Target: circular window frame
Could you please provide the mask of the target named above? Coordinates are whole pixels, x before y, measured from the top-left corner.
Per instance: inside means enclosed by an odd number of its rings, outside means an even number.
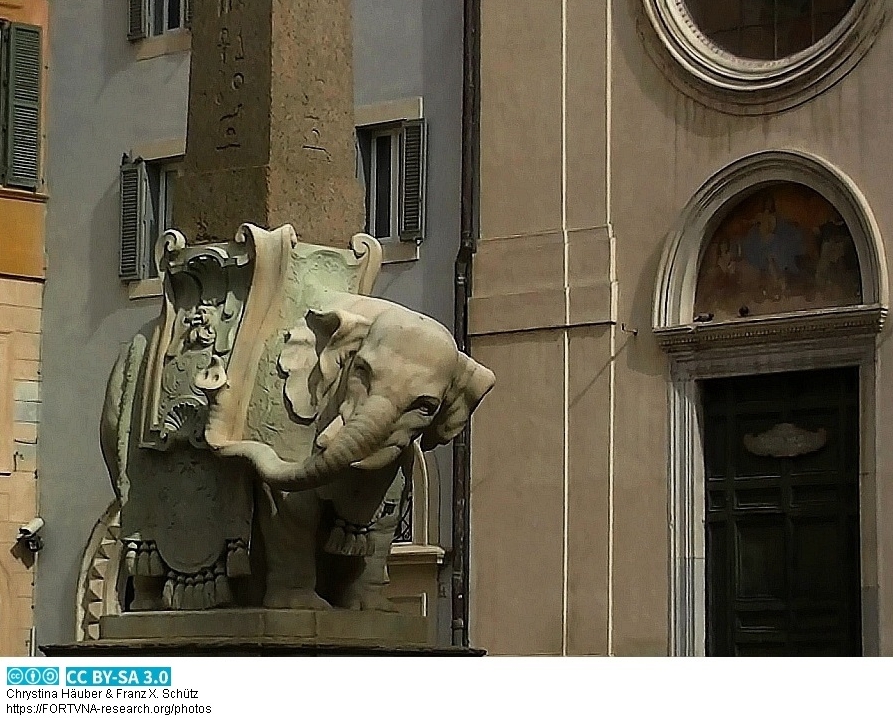
[[[845,76],[865,54],[873,43],[888,14],[888,0],[856,0],[841,22],[829,33],[808,48],[779,60],[758,60],[739,57],[721,48],[701,32],[693,20],[684,0],[642,0],[643,9],[659,42],[660,54],[655,58],[675,86],[701,103],[731,114],[756,115],[777,112],[800,104],[822,92]]]

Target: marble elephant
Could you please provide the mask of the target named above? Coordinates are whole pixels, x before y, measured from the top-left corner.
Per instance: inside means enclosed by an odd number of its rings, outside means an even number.
[[[391,609],[382,592],[387,581],[386,562],[412,466],[424,451],[455,438],[496,379],[490,371],[459,351],[449,331],[435,320],[388,301],[367,296],[379,268],[381,251],[373,237],[356,235],[349,251],[302,244],[288,224],[271,232],[244,224],[233,242],[190,246],[179,232],[170,231],[157,259],[164,286],[162,314],[123,349],[109,379],[101,425],[101,446],[121,509],[121,535],[132,597],[127,610],[196,609],[261,603],[269,608],[312,608]]]
[[[411,480],[410,469],[419,451],[450,442],[462,429],[479,402],[495,383],[494,374],[458,350],[450,333],[435,320],[387,301],[344,293],[328,293],[288,335],[278,365],[285,374],[285,406],[296,421],[315,425],[314,451],[302,462],[283,461],[269,444],[253,441],[236,442],[216,449],[221,457],[246,459],[267,487],[260,520],[268,545],[266,606],[280,608],[324,607],[330,604],[355,609],[389,609],[380,592],[385,582],[385,564],[399,509],[401,481],[397,472]]]

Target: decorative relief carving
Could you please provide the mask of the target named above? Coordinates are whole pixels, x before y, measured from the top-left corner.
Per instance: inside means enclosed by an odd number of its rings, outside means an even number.
[[[173,230],[165,234],[158,260],[159,272],[166,285],[165,329],[154,344],[155,356],[149,360],[156,369],[153,385],[148,385],[148,396],[155,399],[146,404],[147,413],[144,420],[143,446],[165,450],[178,441],[186,441],[197,447],[205,446],[203,433],[209,410],[209,397],[227,384],[226,368],[233,348],[236,332],[243,315],[249,282],[245,269],[249,259],[245,243],[231,242],[225,245],[203,245],[199,247],[187,247],[183,235]]]
[[[791,458],[818,451],[826,445],[828,438],[828,432],[823,427],[813,432],[790,423],[779,423],[763,433],[757,434],[746,434],[742,440],[748,451],[758,456],[768,456],[776,458]]]

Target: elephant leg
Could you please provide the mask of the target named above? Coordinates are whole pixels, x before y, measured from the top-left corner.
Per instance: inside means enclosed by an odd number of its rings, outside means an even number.
[[[130,611],[156,611],[165,609],[162,596],[164,583],[164,577],[144,576],[138,575],[132,577],[133,597],[129,607]]]
[[[315,553],[318,540],[317,536],[320,517],[320,503],[314,492],[281,492],[264,485],[258,496],[258,517],[264,543],[267,566],[266,590],[263,603],[266,608],[323,609],[331,608],[330,604],[316,593],[317,570]]]
[[[346,556],[330,557],[333,561],[338,563],[342,573],[341,590],[336,601],[337,606],[355,610],[378,610],[396,612],[397,608],[383,593],[389,582],[387,563],[403,500],[404,480],[402,475],[398,475],[389,488],[384,500],[384,510],[371,526],[370,535],[374,543],[374,554],[367,556]]]

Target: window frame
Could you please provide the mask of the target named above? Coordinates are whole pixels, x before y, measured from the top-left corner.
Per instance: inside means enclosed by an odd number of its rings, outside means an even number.
[[[192,0],[180,0],[179,23],[176,27],[171,28],[167,27],[168,23],[169,0],[128,0],[128,29],[127,36],[129,40],[134,41],[156,38],[178,34],[190,28],[192,20]],[[156,33],[157,13],[160,8],[161,14],[161,31]]]
[[[427,126],[423,117],[360,125],[356,127],[358,179],[363,185],[365,195],[366,215],[365,231],[374,236],[384,245],[402,243],[421,243],[425,235],[427,164]],[[377,217],[378,204],[373,205],[377,190],[377,176],[378,158],[373,149],[377,140],[382,137],[391,137],[390,191],[389,195],[390,231],[387,236],[378,236],[374,230]]]
[[[400,239],[399,196],[402,184],[400,160],[401,125],[385,125],[367,129],[370,148],[368,155],[368,166],[364,163],[366,218],[365,232],[384,242],[392,242]],[[389,232],[386,236],[379,236],[376,231],[381,203],[377,202],[378,194],[378,171],[379,155],[376,150],[378,141],[386,137],[390,139],[389,158],[388,216]]]
[[[39,26],[0,18],[0,183],[3,187],[37,193],[43,185],[43,171],[42,153],[44,72],[43,67],[43,29]],[[27,34],[33,35],[29,44]]]
[[[156,262],[156,244],[162,235],[173,223],[173,193],[169,186],[169,178],[172,173],[182,177],[184,156],[180,154],[146,157],[125,153],[120,170],[121,186],[119,208],[120,223],[119,238],[119,280],[133,287],[132,298],[160,295],[159,277]],[[124,247],[127,241],[132,241],[135,260],[130,263],[124,254],[131,249]],[[127,172],[133,172],[137,186],[125,185]],[[125,199],[125,192],[132,192],[133,196]],[[128,208],[127,201],[133,202],[134,207]],[[127,234],[132,234],[132,240],[126,239]]]
[[[149,5],[149,37],[159,37],[170,33],[181,32],[187,28],[188,8],[189,0],[179,0],[179,16],[176,27],[169,27],[170,17],[169,19],[170,0],[150,0]],[[161,27],[161,32],[156,31],[156,26],[160,23]],[[159,10],[161,14],[160,19],[158,16]]]
[[[696,26],[684,0],[642,0],[640,11],[645,17],[643,27],[650,25],[653,32],[643,33],[647,48],[655,61],[677,88],[702,103],[731,114],[756,115],[778,112],[800,104],[829,88],[849,72],[868,51],[890,11],[886,0],[856,0],[842,21],[829,33],[808,48],[778,60],[756,60],[737,57],[719,47]]]

